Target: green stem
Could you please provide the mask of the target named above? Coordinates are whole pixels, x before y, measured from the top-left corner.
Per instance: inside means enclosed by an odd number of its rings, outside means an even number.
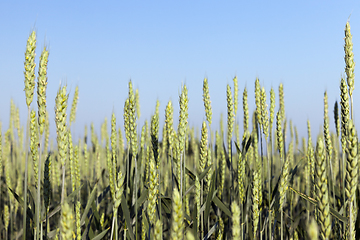
[[[41,158],[42,154],[41,153],[42,139],[42,135],[40,135],[39,142],[40,147],[39,148],[39,152],[38,169],[38,175],[37,192],[37,200],[35,210],[36,208],[36,239],[38,239],[38,235],[40,231],[39,226],[41,201],[40,195],[41,183]]]
[[[28,114],[26,131],[25,152],[25,170],[24,189],[24,205],[23,225],[23,240],[26,240],[26,233],[27,227],[26,229],[27,210],[27,192],[28,168],[28,164],[29,140],[30,122],[30,106],[28,106]]]

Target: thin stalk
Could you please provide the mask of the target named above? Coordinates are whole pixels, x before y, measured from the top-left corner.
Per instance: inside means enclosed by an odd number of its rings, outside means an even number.
[[[138,217],[137,210],[137,190],[138,192],[137,187],[138,187],[137,184],[138,180],[137,165],[137,158],[138,157],[134,156],[135,160],[134,159],[135,165],[135,233],[136,231],[135,235],[135,239],[138,239],[138,226],[137,221]],[[117,227],[116,228],[117,230]]]
[[[269,203],[268,210],[268,229],[269,233],[268,236],[270,236],[272,235],[271,232],[272,218],[271,220],[271,192],[272,194],[271,187],[271,171],[270,160],[271,156],[270,156],[268,140],[266,139],[267,156],[268,174],[268,205]],[[267,238],[265,239],[271,239],[269,238],[265,237]]]
[[[28,164],[29,140],[30,122],[30,106],[28,106],[28,115],[26,128],[25,155],[25,170],[24,189],[24,203],[23,210],[24,208],[23,221],[23,240],[26,240],[26,230],[27,208],[27,192],[28,168]]]
[[[261,160],[261,167],[263,163],[263,148],[262,139],[261,128],[259,127],[260,143]],[[260,239],[262,239],[262,224],[261,211],[260,210],[259,224],[260,224],[259,231],[260,235]],[[260,185],[262,185],[263,180],[264,176],[264,169],[262,166],[261,173],[261,181]],[[263,209],[262,208],[260,204],[259,209],[259,210]],[[261,189],[262,191],[262,186]]]
[[[115,222],[115,239],[118,240],[118,230],[117,217],[117,213],[115,213],[115,218],[114,216]]]
[[[116,213],[114,212],[112,224],[111,230],[112,228],[111,233],[110,239],[113,239],[113,234],[114,230],[115,220],[116,216],[115,218]],[[116,232],[115,234],[117,234]]]
[[[283,240],[283,227],[284,229],[283,222],[283,209],[281,209],[281,240]]]
[[[204,229],[204,216],[202,211],[201,214],[201,222],[200,222],[201,226],[200,239],[203,239]],[[204,189],[203,178],[201,181],[201,191],[200,195],[201,193],[200,197],[201,195],[200,202],[200,206],[204,205],[203,204],[203,187]],[[200,211],[200,209],[197,210]],[[199,222],[200,220],[200,219],[198,220]],[[195,227],[197,227],[196,225]]]
[[[182,178],[183,180],[183,171],[182,167],[183,159],[183,153],[180,153],[180,197],[182,200],[182,194],[183,196],[182,192],[183,184]]]
[[[42,136],[41,134],[39,139],[40,139],[39,143],[40,147],[39,152],[38,169],[38,176],[37,193],[37,200],[35,210],[36,208],[36,235],[35,233],[36,239],[38,239],[39,229],[40,211],[41,198],[40,197],[40,192],[41,186],[40,188],[41,180],[41,151],[42,153],[41,146],[43,145],[42,142]]]

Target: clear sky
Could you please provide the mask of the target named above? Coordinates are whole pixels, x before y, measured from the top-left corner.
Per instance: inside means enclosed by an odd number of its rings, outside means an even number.
[[[50,49],[48,71],[47,106],[50,113],[51,135],[55,137],[54,106],[56,93],[60,84],[66,83],[70,94],[70,106],[75,87],[79,85],[79,101],[73,136],[77,137],[83,134],[84,126],[94,122],[98,133],[105,116],[110,120],[113,110],[117,117],[118,127],[123,125],[123,107],[128,91],[128,80],[132,80],[134,87],[139,89],[141,109],[140,127],[155,111],[156,99],[160,101],[160,122],[164,123],[164,111],[168,101],[173,100],[175,123],[178,116],[178,98],[182,83],[187,84],[189,96],[189,124],[200,128],[205,117],[202,99],[202,85],[204,77],[208,77],[213,111],[213,125],[218,126],[220,113],[226,114],[226,84],[231,84],[234,76],[238,76],[240,101],[237,119],[242,125],[243,118],[241,98],[244,87],[248,89],[250,111],[254,110],[254,81],[257,76],[269,95],[271,86],[278,92],[279,83],[284,83],[286,116],[296,125],[301,136],[306,136],[306,120],[311,120],[314,138],[319,131],[323,120],[323,94],[327,89],[329,97],[330,126],[334,131],[333,112],[334,101],[339,100],[339,83],[344,71],[344,28],[349,16],[353,38],[355,63],[360,55],[360,1],[201,1],[101,1],[12,1],[0,1],[0,119],[3,123],[3,132],[8,126],[11,98],[20,109],[20,116],[24,126],[27,114],[24,89],[24,55],[27,38],[34,28],[37,33],[37,62],[44,44]],[[356,124],[360,124],[356,109],[360,104],[356,69],[354,97]],[[276,109],[278,109],[278,95],[276,95]],[[34,100],[32,106],[36,107]]]

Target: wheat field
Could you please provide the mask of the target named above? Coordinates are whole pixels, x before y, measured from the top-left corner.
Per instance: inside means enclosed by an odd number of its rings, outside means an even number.
[[[160,109],[160,101],[154,102],[155,113],[144,122],[140,122],[139,90],[133,88],[133,83],[129,81],[127,98],[125,102],[122,116],[111,115],[111,120],[105,119],[100,129],[95,129],[94,125],[84,126],[84,134],[77,142],[72,139],[72,125],[76,120],[77,101],[81,95],[81,85],[70,95],[65,84],[60,86],[55,99],[46,99],[48,50],[45,46],[41,51],[37,74],[35,70],[36,33],[32,32],[27,40],[24,65],[24,88],[28,110],[26,126],[20,126],[19,109],[11,100],[10,106],[11,110],[8,129],[2,129],[0,124],[0,239],[218,239],[360,239],[358,207],[359,206],[358,141],[357,132],[353,121],[354,111],[353,95],[355,66],[350,25],[346,22],[344,44],[345,74],[339,87],[340,102],[328,103],[328,93],[324,91],[323,131],[311,137],[311,124],[308,120],[308,136],[300,141],[297,129],[285,112],[284,85],[280,84],[277,89],[265,89],[256,78],[254,86],[256,109],[248,109],[248,89],[244,88],[239,100],[238,78],[234,77],[233,84],[226,86],[226,117],[218,123],[212,123],[211,90],[205,77],[203,84],[204,120],[201,126],[190,126],[188,122],[188,88],[182,84],[178,102],[169,101],[164,109]],[[56,139],[50,139],[47,101],[55,101],[55,115]],[[179,119],[173,119],[174,104],[179,104]],[[116,118],[123,118],[124,126],[116,126]],[[329,123],[335,124],[336,133],[330,131]],[[243,123],[236,121],[242,110]],[[160,114],[165,114],[165,122],[160,122]],[[242,109],[238,105],[242,99]]]

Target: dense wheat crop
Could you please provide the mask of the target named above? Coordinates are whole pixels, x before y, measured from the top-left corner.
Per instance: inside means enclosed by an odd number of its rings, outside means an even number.
[[[255,99],[248,99],[248,88],[242,90],[243,127],[238,124],[238,77],[233,78],[233,85],[224,86],[227,104],[224,108],[227,114],[226,123],[221,122],[217,131],[212,119],[211,92],[206,77],[203,82],[204,121],[201,126],[188,125],[188,90],[186,85],[182,86],[178,103],[169,101],[165,109],[160,109],[160,102],[154,103],[154,114],[144,122],[140,122],[139,89],[134,89],[131,80],[128,86],[128,96],[124,104],[124,116],[117,116],[112,112],[111,123],[105,119],[98,136],[93,125],[85,127],[84,135],[76,143],[72,137],[72,125],[76,120],[77,101],[81,94],[81,85],[70,97],[66,85],[60,86],[55,99],[46,99],[48,50],[44,47],[40,59],[36,85],[35,69],[36,33],[31,33],[27,43],[24,66],[26,103],[28,107],[27,124],[25,130],[20,124],[18,107],[11,101],[11,111],[9,129],[0,129],[0,239],[224,239],[359,239],[359,208],[358,139],[353,119],[354,105],[353,98],[355,66],[349,22],[345,29],[345,75],[339,87],[340,107],[335,102],[334,113],[336,133],[331,132],[329,126],[330,122],[328,95],[324,92],[324,127],[318,136],[311,136],[311,125],[308,120],[308,138],[303,140],[300,146],[296,127],[285,113],[284,85],[280,84],[277,97],[274,89],[267,90],[260,85],[259,79],[255,79]],[[55,101],[56,139],[49,139],[49,120],[46,101]],[[179,120],[173,117],[173,104],[179,104]],[[31,108],[35,87],[37,91],[37,109]],[[116,118],[124,118],[124,126],[116,126]],[[256,109],[249,109],[248,101],[255,101]],[[165,114],[165,122],[160,122],[160,114]],[[201,133],[197,135],[195,128],[201,129]],[[249,117],[253,122],[249,128]],[[109,122],[112,129],[107,129]],[[174,122],[178,123],[175,130]]]

